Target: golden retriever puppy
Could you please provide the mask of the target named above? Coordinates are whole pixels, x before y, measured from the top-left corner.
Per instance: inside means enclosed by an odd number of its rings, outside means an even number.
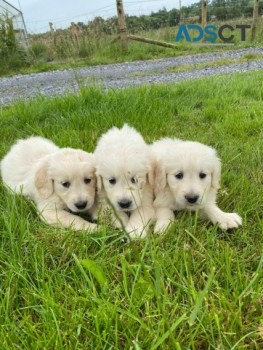
[[[41,218],[47,223],[54,226],[71,227],[75,230],[95,230],[97,225],[89,222],[73,214],[89,211],[91,215],[95,205],[95,196],[96,180],[94,156],[81,150],[66,148],[58,148],[52,141],[39,137],[31,137],[24,140],[19,140],[10,150],[1,162],[1,174],[4,185],[17,193],[21,193],[34,201],[40,213]]]
[[[198,142],[185,141],[174,139],[164,138],[154,143],[151,147],[154,152],[156,160],[155,195],[154,206],[156,209],[156,224],[154,232],[164,232],[174,218],[174,211],[186,209],[193,211],[198,210],[214,224],[218,224],[219,227],[224,230],[235,228],[242,224],[242,220],[240,216],[235,213],[227,213],[218,208],[216,201],[217,190],[219,189],[219,185],[221,169],[221,163],[214,149]]]
[[[147,232],[147,228],[154,218],[153,197],[153,180],[152,157],[150,148],[145,142],[140,134],[133,128],[125,124],[121,129],[113,127],[100,138],[94,153],[96,157],[96,170],[98,185],[98,192],[101,211],[110,210],[113,221],[116,227],[124,227],[131,238],[136,237],[144,237]]]

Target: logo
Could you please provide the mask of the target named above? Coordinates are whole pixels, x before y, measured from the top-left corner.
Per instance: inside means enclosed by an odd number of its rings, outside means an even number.
[[[221,45],[229,45],[236,35],[240,35],[241,41],[246,41],[246,30],[252,27],[250,25],[242,24],[237,25],[234,27],[230,25],[226,24],[219,27],[212,25],[207,25],[203,28],[199,25],[193,24],[183,25],[185,24],[179,26],[178,32],[175,39],[176,42],[182,41],[184,40],[188,42],[197,43],[202,41],[205,46],[205,43],[210,44],[214,44],[219,38],[222,42]],[[189,31],[191,31],[192,37],[190,36]]]

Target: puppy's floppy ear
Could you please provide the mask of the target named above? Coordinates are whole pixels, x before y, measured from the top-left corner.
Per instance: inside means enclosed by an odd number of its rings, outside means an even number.
[[[218,190],[220,186],[221,167],[221,162],[217,155],[216,156],[216,151],[214,154],[213,164],[212,181],[211,186],[216,190]]]
[[[53,191],[53,184],[52,179],[49,178],[48,173],[48,161],[46,161],[41,163],[36,172],[34,181],[35,185],[36,188],[41,197],[41,198],[46,199],[52,195]]]
[[[147,175],[147,180],[151,187],[152,188],[156,187],[155,186],[155,175],[156,161],[152,159],[150,162],[149,167],[149,169]]]
[[[165,188],[165,187],[167,183],[167,178],[165,168],[163,162],[159,160],[155,162],[154,173],[154,184],[155,192],[156,194]]]

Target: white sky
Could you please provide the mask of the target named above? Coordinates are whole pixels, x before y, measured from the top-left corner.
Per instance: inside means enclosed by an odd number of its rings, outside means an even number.
[[[22,11],[28,32],[30,33],[45,32],[49,29],[48,23],[53,22],[55,29],[69,27],[70,22],[86,22],[93,19],[96,16],[100,16],[106,18],[116,15],[116,0],[50,0],[6,0],[11,4]],[[149,14],[152,11],[157,11],[163,7],[169,10],[173,8],[179,8],[179,4],[180,0],[123,0],[124,8],[126,14],[133,15]],[[182,6],[195,3],[199,0],[181,0]]]

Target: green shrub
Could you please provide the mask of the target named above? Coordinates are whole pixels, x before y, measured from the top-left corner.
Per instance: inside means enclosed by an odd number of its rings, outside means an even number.
[[[4,74],[12,71],[16,71],[22,67],[28,66],[30,63],[29,57],[25,49],[21,48],[16,41],[15,32],[13,25],[12,19],[6,16],[2,16],[0,19],[0,74]]]
[[[48,52],[48,48],[46,44],[40,41],[38,41],[31,44],[29,51],[32,56],[32,57],[36,59],[41,58],[47,54]]]
[[[89,57],[91,56],[93,51],[91,47],[92,46],[88,44],[84,41],[82,42],[81,42],[79,46],[78,51],[77,53],[80,58],[84,58]]]

